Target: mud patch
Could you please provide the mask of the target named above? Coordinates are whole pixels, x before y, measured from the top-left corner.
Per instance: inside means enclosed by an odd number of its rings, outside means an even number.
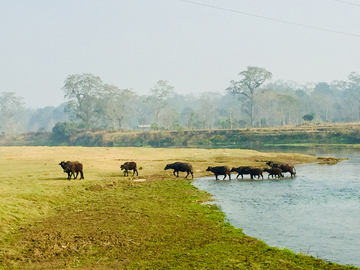
[[[346,158],[342,158],[326,157],[318,157],[317,160],[318,164],[325,164],[332,165],[336,164],[341,161],[345,160],[349,160]]]

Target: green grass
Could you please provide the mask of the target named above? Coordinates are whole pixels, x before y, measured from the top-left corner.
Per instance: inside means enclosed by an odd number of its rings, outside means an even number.
[[[192,186],[190,181],[174,178],[171,172],[163,170],[165,164],[178,159],[192,162],[196,177],[206,175],[206,164],[226,164],[230,166],[243,163],[261,166],[269,158],[276,160],[290,159],[296,163],[315,161],[315,157],[296,154],[286,154],[263,153],[246,150],[232,150],[123,148],[19,147],[17,148],[0,148],[1,160],[1,168],[0,188],[5,196],[0,197],[1,223],[0,269],[64,269],[68,268],[91,269],[287,269],[355,269],[354,267],[342,266],[311,257],[294,253],[286,249],[278,249],[270,247],[263,242],[245,235],[228,223],[225,215],[218,207],[204,203],[211,199],[211,195]],[[58,164],[62,159],[79,160],[84,163],[85,180],[67,181]],[[123,177],[119,166],[125,160],[134,160],[143,167],[138,178],[146,179],[146,182],[134,182],[131,177]]]

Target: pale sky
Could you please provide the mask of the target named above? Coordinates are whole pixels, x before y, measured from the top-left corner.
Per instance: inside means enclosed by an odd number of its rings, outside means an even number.
[[[0,0],[0,92],[14,92],[25,99],[26,107],[35,108],[58,105],[65,101],[61,89],[67,76],[71,74],[90,73],[100,77],[105,83],[115,85],[121,89],[130,88],[143,96],[160,80],[167,80],[177,93],[224,92],[231,80],[239,80],[238,74],[249,66],[259,66],[273,73],[273,80],[290,80],[303,84],[310,82],[325,82],[330,83],[334,80],[346,80],[351,72],[360,72],[360,0],[339,1],[335,0],[196,0],[190,1],[170,0]]]

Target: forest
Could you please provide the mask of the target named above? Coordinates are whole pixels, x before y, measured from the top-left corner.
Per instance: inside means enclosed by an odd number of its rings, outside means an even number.
[[[31,132],[45,132],[58,131],[65,128],[69,129],[106,129],[114,131],[148,129],[161,130],[232,129],[250,127],[268,127],[288,125],[298,125],[305,122],[324,123],[355,122],[360,120],[360,74],[352,71],[348,76],[347,81],[334,80],[330,83],[320,82],[301,85],[292,81],[272,81],[272,73],[263,68],[250,66],[245,70],[239,73],[237,78],[229,82],[228,87],[217,92],[206,92],[184,95],[166,80],[159,80],[149,91],[147,95],[139,95],[132,89],[122,89],[117,86],[105,84],[100,77],[86,73],[69,75],[65,80],[63,85],[59,85],[59,91],[64,92],[64,99],[58,107],[48,107],[33,109],[27,108],[23,98],[18,96],[13,92],[0,92],[0,128],[1,136]]]

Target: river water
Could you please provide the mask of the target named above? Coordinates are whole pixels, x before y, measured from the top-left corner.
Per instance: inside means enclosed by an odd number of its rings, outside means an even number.
[[[215,181],[215,176],[195,179],[192,183],[201,190],[205,190],[214,195],[214,203],[220,206],[232,225],[238,228],[242,228],[245,234],[262,240],[271,246],[290,249],[297,253],[306,254],[329,261],[345,265],[354,265],[360,267],[360,176],[359,172],[360,152],[356,151],[334,151],[325,153],[321,149],[317,150],[311,149],[312,153],[318,156],[322,155],[349,158],[349,160],[340,162],[334,165],[327,165],[309,164],[296,166],[297,176],[292,179],[288,173],[284,180],[268,180],[266,172],[263,180],[250,180],[248,175],[244,176],[244,180],[236,180],[236,174],[232,176],[233,180]]]

